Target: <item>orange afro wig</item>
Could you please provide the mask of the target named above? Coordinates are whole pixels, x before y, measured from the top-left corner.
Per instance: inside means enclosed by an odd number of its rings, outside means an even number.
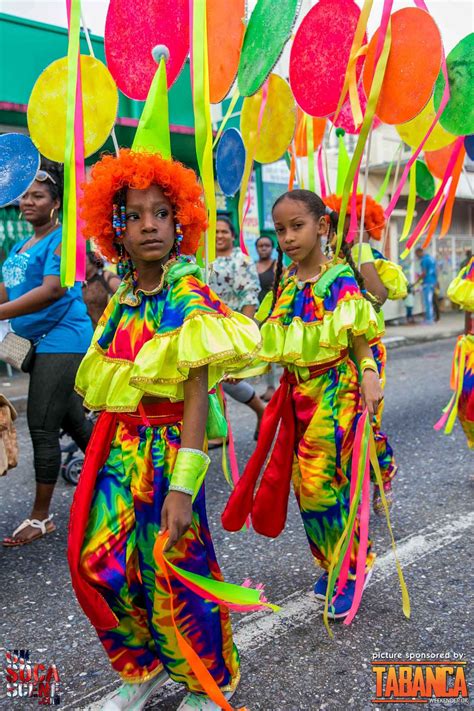
[[[129,188],[142,190],[157,184],[172,204],[176,221],[180,223],[183,233],[183,238],[180,249],[182,254],[192,255],[196,253],[201,237],[207,226],[207,214],[201,197],[202,193],[194,171],[176,161],[163,159],[160,155],[143,152],[135,152],[128,149],[121,149],[118,157],[106,155],[92,167],[90,178],[84,186],[84,195],[81,201],[81,215],[85,222],[83,234],[86,239],[92,238],[103,256],[112,261],[117,261],[117,253],[114,247],[115,235],[112,224],[113,204],[119,191]]]
[[[384,211],[381,205],[374,200],[371,196],[367,195],[364,219],[364,225],[365,229],[374,240],[381,240],[385,224],[385,218]],[[332,194],[324,199],[325,204],[333,210],[339,213],[342,201],[342,197]],[[357,216],[359,220],[361,215],[363,194],[356,194],[356,206]],[[347,214],[351,214],[351,201],[348,203]]]

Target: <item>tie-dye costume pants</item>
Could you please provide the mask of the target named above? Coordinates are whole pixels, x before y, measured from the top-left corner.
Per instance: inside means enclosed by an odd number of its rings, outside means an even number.
[[[153,555],[153,548],[160,525],[161,512],[180,442],[181,423],[156,426],[134,423],[132,416],[119,415],[113,442],[103,442],[110,450],[105,464],[98,472],[80,560],[80,574],[101,593],[118,620],[118,626],[110,630],[96,629],[114,669],[127,682],[143,682],[165,669],[173,680],[183,683],[193,692],[202,692],[201,686],[180,653],[170,617],[170,596],[162,570],[158,568]],[[228,610],[203,599],[187,588],[177,578],[171,578],[176,622],[180,632],[205,664],[218,686],[224,689],[233,688],[238,681],[239,663],[237,651],[233,643]],[[192,525],[167,556],[172,563],[200,575],[222,580],[208,526],[203,485],[194,503]]]
[[[382,400],[378,407],[373,424],[374,437],[378,461],[382,478],[384,484],[392,480],[396,474],[397,470],[393,451],[386,434],[381,430],[384,407],[384,400]],[[375,342],[371,343],[371,348],[378,370],[382,388],[385,389],[387,355],[385,346],[380,339]],[[375,484],[375,476],[371,467],[371,478]]]
[[[465,359],[462,389],[459,399],[458,406],[458,418],[466,436],[468,445],[470,449],[474,449],[474,335],[467,335],[459,337],[454,358],[458,358],[458,353],[461,343],[464,343],[465,353]]]
[[[317,376],[293,386],[291,395],[296,421],[296,437],[292,476],[293,485],[312,555],[321,567],[328,571],[334,551],[347,522],[349,510],[350,478],[355,431],[358,418],[360,395],[358,372],[351,360],[345,361]],[[359,544],[359,524],[356,520],[349,572],[349,578],[355,578],[357,556]],[[369,541],[366,570],[372,566],[375,558]]]

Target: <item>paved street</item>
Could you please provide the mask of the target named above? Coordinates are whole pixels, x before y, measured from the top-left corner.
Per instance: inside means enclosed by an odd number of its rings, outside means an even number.
[[[252,711],[337,711],[374,709],[375,682],[370,663],[375,652],[428,653],[460,652],[472,660],[473,581],[472,576],[472,485],[468,477],[474,470],[474,463],[458,423],[451,438],[435,432],[432,426],[449,397],[448,383],[454,339],[390,350],[384,428],[390,435],[401,468],[396,481],[392,522],[411,599],[412,615],[410,622],[402,616],[399,586],[384,520],[371,516],[371,530],[379,560],[358,614],[351,626],[334,625],[334,641],[327,636],[320,614],[321,604],[312,598],[311,590],[316,576],[296,506],[292,499],[286,531],[276,541],[264,539],[251,532],[232,535],[222,531],[218,520],[229,491],[219,467],[219,452],[213,454],[213,465],[207,479],[208,509],[219,559],[228,581],[241,582],[247,577],[266,583],[267,598],[283,607],[281,613],[235,616],[235,632],[242,659],[242,682],[233,703],[247,706]],[[32,661],[57,664],[62,680],[61,709],[86,709],[113,690],[117,683],[94,632],[77,605],[71,589],[65,556],[67,516],[73,490],[61,480],[56,491],[53,508],[58,532],[23,549],[0,549],[2,575],[0,637],[2,647],[29,649]],[[0,533],[7,535],[28,515],[33,480],[31,450],[23,415],[19,422],[22,465],[0,481]],[[245,461],[253,448],[254,421],[244,406],[231,404],[240,463]],[[183,691],[169,682],[146,708],[172,711],[178,704]],[[37,708],[37,701],[6,700],[3,680],[0,695],[1,709]],[[411,704],[399,704],[392,708],[420,708]],[[425,704],[423,708],[439,709],[440,704]]]

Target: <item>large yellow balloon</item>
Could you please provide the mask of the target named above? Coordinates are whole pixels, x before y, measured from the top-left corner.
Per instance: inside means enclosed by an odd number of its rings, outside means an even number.
[[[27,116],[28,126],[32,140],[40,152],[50,160],[64,163],[66,124],[67,83],[67,58],[62,58],[51,63],[39,76],[33,88],[28,105]],[[89,56],[81,56],[81,72],[83,99],[84,131],[84,151],[86,157],[100,149],[107,139],[114,125],[118,107],[118,92],[114,81],[106,66],[98,60]]]
[[[256,146],[255,159],[261,163],[272,163],[279,159],[287,149],[293,138],[296,125],[296,104],[289,84],[277,74],[270,74],[269,78],[267,98],[261,122],[260,130],[258,130],[263,88],[250,97],[246,97],[243,103],[241,115],[241,131],[243,140],[247,150],[251,151],[256,140]]]
[[[396,129],[402,140],[411,147],[416,148],[421,142],[436,116],[433,99],[432,97],[423,110],[413,119],[406,123],[397,125]],[[438,123],[437,123],[426,143],[423,150],[433,151],[444,147],[452,143],[456,140],[456,136],[448,132]]]

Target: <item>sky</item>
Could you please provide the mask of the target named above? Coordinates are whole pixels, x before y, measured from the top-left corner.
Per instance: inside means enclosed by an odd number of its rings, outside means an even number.
[[[465,36],[470,32],[474,31],[474,0],[426,0],[426,4],[439,26],[447,53]],[[3,12],[62,26],[66,26],[66,0],[0,0],[0,8]],[[109,0],[82,0],[82,4],[85,21],[92,32],[103,36],[106,16]],[[375,0],[369,25],[369,34],[373,33],[378,25],[383,4],[382,0]],[[393,7],[394,11],[404,7],[413,7],[415,3],[408,0],[395,0]],[[308,11],[309,7],[315,4],[314,0],[303,0],[300,18]],[[255,0],[251,0],[250,7],[255,4]],[[233,0],[220,0],[225,3]]]

